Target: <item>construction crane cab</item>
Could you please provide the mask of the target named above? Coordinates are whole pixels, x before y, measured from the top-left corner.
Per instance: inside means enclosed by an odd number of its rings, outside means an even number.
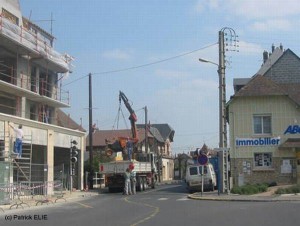
[[[123,102],[130,114],[129,118],[131,125],[131,137],[118,137],[118,138],[115,142],[111,143],[110,141],[106,140],[107,146],[107,152],[106,150],[107,155],[111,155],[114,152],[118,152],[123,151],[127,146],[127,149],[132,148],[133,151],[135,149],[135,145],[138,141],[137,129],[136,125],[137,117],[129,102],[129,101],[125,94],[121,91],[119,91],[119,103]]]

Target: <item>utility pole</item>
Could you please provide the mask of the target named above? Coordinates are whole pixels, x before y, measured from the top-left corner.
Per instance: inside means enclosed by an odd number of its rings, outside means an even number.
[[[90,165],[89,182],[89,189],[93,189],[93,178],[94,174],[93,165],[93,130],[92,121],[93,123],[92,114],[92,75],[93,74],[89,73],[89,161]]]
[[[228,160],[229,150],[227,147],[227,124],[226,120],[227,116],[226,111],[226,94],[225,65],[225,51],[238,51],[237,48],[238,47],[237,42],[238,42],[237,37],[238,37],[233,29],[228,27],[224,27],[219,32],[219,65],[218,69],[219,79],[219,131],[219,148],[220,154],[219,158],[219,171],[220,177],[219,182],[221,182],[221,189],[219,184],[218,187],[218,194],[220,191],[220,189],[224,192],[230,193],[229,176],[229,164],[230,164]],[[226,39],[226,50],[225,47],[225,40],[224,36],[228,36]]]
[[[220,31],[219,32],[219,66],[218,70],[219,78],[219,147],[222,148],[227,147],[227,133],[226,114],[226,106],[225,108],[226,100],[226,93],[225,72],[225,59],[224,38],[224,31],[222,30]]]
[[[227,138],[226,107],[226,90],[225,67],[226,69],[225,62],[225,51],[238,51],[237,38],[238,37],[233,29],[228,27],[225,27],[220,30],[218,34],[219,52],[219,64],[211,61],[199,58],[199,62],[210,63],[218,66],[219,86],[219,148],[218,150],[221,154],[218,153],[219,159],[218,194],[220,191],[220,184],[222,180],[222,187],[223,193],[226,189],[229,193],[228,178],[228,174],[229,166],[228,159],[229,149],[227,148],[228,142]],[[227,39],[224,37],[228,35]]]
[[[219,63],[218,67],[219,81],[219,132],[219,148],[227,148],[228,142],[227,138],[226,107],[226,89],[225,68],[226,68],[225,63],[225,51],[238,51],[237,39],[238,37],[233,29],[228,27],[223,27],[219,32]],[[228,35],[228,38],[223,38]],[[225,48],[226,45],[226,50]]]
[[[145,153],[148,153],[148,127],[147,123],[148,119],[147,120],[148,116],[148,113],[147,106],[144,107],[145,111]]]

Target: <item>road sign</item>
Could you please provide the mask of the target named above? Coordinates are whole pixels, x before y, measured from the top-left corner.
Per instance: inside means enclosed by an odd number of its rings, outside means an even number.
[[[198,163],[201,165],[206,165],[208,163],[208,159],[207,155],[203,154],[201,155],[199,155],[198,159]]]

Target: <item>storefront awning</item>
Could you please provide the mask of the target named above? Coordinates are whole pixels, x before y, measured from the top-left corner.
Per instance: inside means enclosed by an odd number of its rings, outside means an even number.
[[[300,138],[288,138],[285,142],[280,145],[279,144],[279,149],[286,148],[300,148]]]

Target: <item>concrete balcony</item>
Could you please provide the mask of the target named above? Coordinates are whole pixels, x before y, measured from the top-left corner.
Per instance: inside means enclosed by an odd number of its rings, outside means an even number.
[[[27,76],[22,76],[17,79],[11,76],[3,74],[0,70],[0,84],[0,88],[1,92],[4,92],[13,96],[25,97],[30,100],[34,101],[34,102],[46,104],[55,108],[70,107],[69,102],[69,92],[65,91],[60,88],[56,86],[52,86],[50,90],[49,85],[43,80],[38,83],[38,85],[35,81],[31,81]]]
[[[61,73],[72,72],[72,65],[71,63],[73,59],[70,55],[66,54],[62,54],[55,51],[51,45],[45,41],[39,33],[35,34],[22,27],[20,27],[12,23],[8,20],[0,15],[0,40],[1,46],[5,46],[5,49],[10,52],[25,56],[32,61],[41,66],[55,72]]]

